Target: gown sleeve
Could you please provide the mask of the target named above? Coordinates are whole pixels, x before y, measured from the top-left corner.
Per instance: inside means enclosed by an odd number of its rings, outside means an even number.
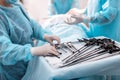
[[[40,24],[33,20],[31,20],[32,27],[33,33],[33,37],[36,39],[40,40],[45,41],[43,37],[45,33],[46,34],[51,34],[53,33],[49,31],[42,28]]]
[[[45,41],[43,38],[44,34],[52,34],[50,31],[43,29],[41,25],[34,20],[30,18],[26,11],[23,7],[22,4],[19,3],[15,5],[18,5],[21,9],[21,10],[26,18],[29,20],[32,28],[33,34],[32,32],[32,37],[39,40]]]
[[[91,24],[101,25],[105,25],[111,23],[116,17],[118,13],[118,7],[117,0],[107,0],[105,1],[107,2],[103,2],[106,0],[100,0],[102,2],[98,3],[102,6],[102,9],[94,14],[93,16],[90,16],[90,25],[88,26],[94,26]],[[94,37],[91,35],[93,35],[90,29],[88,29],[84,27],[82,27],[85,32],[89,37]],[[87,12],[86,10],[86,14],[87,16]],[[89,5],[92,6],[92,5],[93,4]]]
[[[98,25],[104,24],[111,23],[115,18],[117,14],[117,7],[113,5],[116,5],[114,4],[115,2],[117,6],[117,1],[115,0],[107,0],[102,6],[102,10],[94,14],[96,15],[92,16],[91,17],[91,22],[90,20],[91,23],[100,24]]]
[[[30,48],[33,47],[29,44],[23,45],[16,44],[13,44],[12,41],[11,41],[7,31],[5,27],[6,25],[2,22],[4,21],[0,20],[0,63],[2,63],[4,65],[14,65],[16,62],[21,61],[25,61],[26,62],[30,60],[33,56],[31,55]]]

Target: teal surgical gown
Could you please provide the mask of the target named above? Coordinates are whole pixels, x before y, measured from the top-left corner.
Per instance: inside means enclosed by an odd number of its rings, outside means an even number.
[[[80,0],[51,0],[51,2],[49,6],[49,13],[50,15],[63,14],[67,13],[71,8],[80,8]]]
[[[2,79],[3,80],[21,80],[21,79],[25,73],[27,66],[28,61],[33,57],[31,54],[30,49],[33,45],[33,38],[40,40],[46,41],[43,39],[43,35],[47,33],[48,34],[50,33],[41,28],[41,26],[34,21],[35,20],[30,19],[22,7],[20,3],[16,3],[12,5],[12,7],[6,7],[0,6],[0,72]]]
[[[89,0],[87,8],[86,13],[87,16],[91,17],[90,26],[90,30],[87,30],[87,34],[89,37],[104,36],[112,39],[118,41],[120,41],[120,5],[119,7],[120,3],[120,0]]]

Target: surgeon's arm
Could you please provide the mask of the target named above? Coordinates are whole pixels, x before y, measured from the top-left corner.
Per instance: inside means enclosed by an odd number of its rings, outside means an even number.
[[[10,39],[8,35],[6,30],[5,29],[4,27],[3,29],[4,25],[2,25],[1,21],[0,23],[0,63],[4,64],[5,65],[12,65],[19,61],[23,61],[27,62],[28,61],[32,58],[32,53],[31,55],[30,48],[33,47],[29,44],[23,45],[13,44]]]
[[[67,22],[70,24],[75,24],[83,22],[86,23],[93,23],[101,25],[109,23],[113,21],[117,14],[117,7],[119,7],[114,5],[117,5],[117,1],[115,0],[107,0],[107,1],[103,6],[105,5],[105,7],[103,7],[103,9],[101,11],[97,12],[92,16],[88,16],[83,14],[84,15],[73,15],[70,17],[76,19],[73,21],[68,20]]]
[[[58,54],[58,53],[55,48],[55,47],[48,44],[41,46],[36,47],[32,47],[31,44],[27,44],[23,45],[11,43],[13,42],[11,41],[9,35],[8,37],[8,32],[6,31],[4,27],[5,27],[1,22],[0,24],[0,63],[2,63],[4,65],[13,65],[19,61],[23,61],[26,62],[30,60],[32,60],[30,59],[34,56],[33,55],[37,56],[44,55],[48,55],[48,53],[52,54],[57,56]],[[54,38],[58,39],[55,37],[53,37],[54,40]],[[49,40],[50,42],[50,39]]]
[[[108,0],[103,6],[103,10],[99,12],[95,13],[95,15],[91,17],[90,18],[90,22],[93,23],[100,24],[104,24],[109,23],[113,21],[117,14],[117,7],[113,5],[116,5],[114,4],[115,2],[117,6],[117,0]],[[106,8],[104,8],[105,5]],[[89,20],[89,19],[88,18],[88,20]]]
[[[51,32],[44,29],[40,26],[41,25],[36,22],[37,21],[31,20],[32,27],[33,33],[33,38],[44,41],[47,41],[44,39],[44,35],[47,34],[53,34]]]

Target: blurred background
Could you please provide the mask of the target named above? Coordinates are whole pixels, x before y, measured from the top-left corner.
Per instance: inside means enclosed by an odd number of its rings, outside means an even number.
[[[48,17],[48,5],[50,1],[51,0],[23,0],[24,5],[29,14],[32,18],[36,20],[40,23],[41,23],[45,20],[44,19]],[[80,4],[79,2],[80,6],[80,8],[85,8],[86,4],[87,4],[87,0],[80,0]]]

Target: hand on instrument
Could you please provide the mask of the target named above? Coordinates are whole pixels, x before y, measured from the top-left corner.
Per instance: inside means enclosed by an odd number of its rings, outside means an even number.
[[[57,44],[60,44],[60,38],[54,35],[49,35],[45,34],[44,37],[44,39],[52,45],[54,46],[54,45],[53,41],[57,41]]]
[[[52,54],[53,55],[57,55],[55,56],[59,55],[58,51],[56,50],[54,46],[52,46],[49,44],[44,44],[46,45],[36,47],[32,47],[31,50],[32,55],[34,55],[38,56],[43,55],[43,56]]]

